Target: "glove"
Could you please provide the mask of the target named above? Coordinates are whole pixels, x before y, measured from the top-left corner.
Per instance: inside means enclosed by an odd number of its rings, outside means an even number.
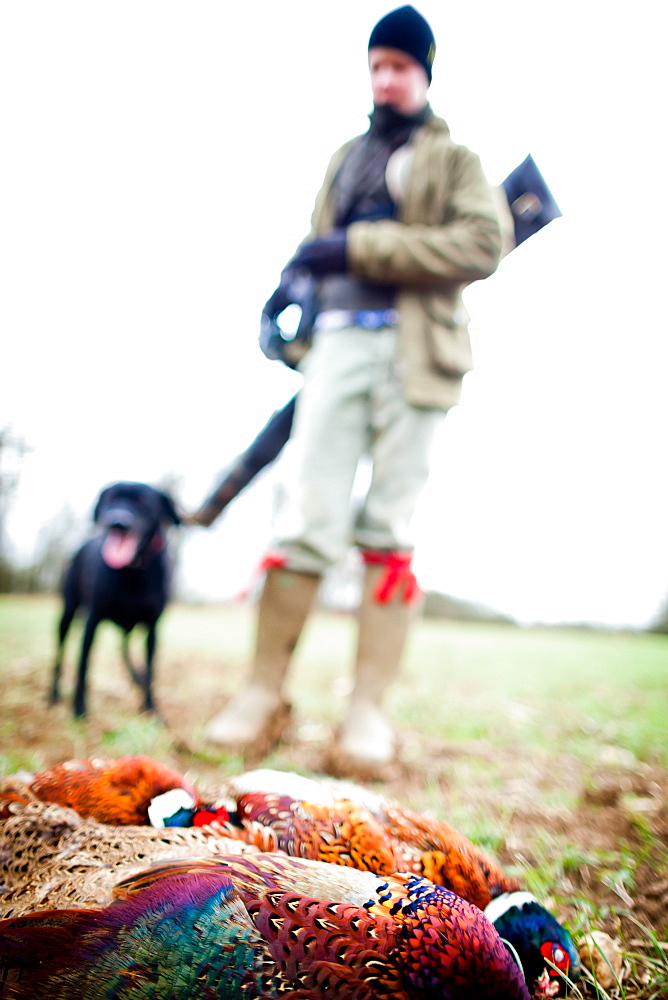
[[[316,276],[322,276],[337,273],[343,273],[347,271],[346,239],[346,229],[338,229],[323,237],[317,238],[302,245],[291,262],[291,267],[297,270],[304,269],[309,271]]]
[[[282,271],[279,285],[266,302],[262,310],[259,340],[260,347],[265,356],[271,360],[282,360],[282,355],[284,340],[281,329],[277,321],[278,316],[294,301],[292,293],[292,284],[294,273],[289,265]]]
[[[279,316],[286,307],[294,302],[293,291],[293,284],[295,273],[291,265],[289,263],[281,273],[280,281],[279,285],[264,305],[262,313],[274,319]]]
[[[297,275],[290,264],[282,273],[280,284],[265,305],[262,312],[259,339],[260,348],[269,360],[282,360],[288,367],[295,368],[307,350],[311,336],[313,323],[317,310],[314,280],[304,273]],[[294,336],[286,336],[278,321],[281,314],[288,306],[297,304],[302,310],[298,328]]]
[[[274,318],[263,312],[261,318],[259,341],[259,345],[264,355],[271,360],[283,360],[283,353],[285,344],[285,340],[280,327]]]

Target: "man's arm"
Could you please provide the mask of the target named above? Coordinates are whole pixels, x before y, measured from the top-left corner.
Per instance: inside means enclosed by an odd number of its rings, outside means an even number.
[[[501,256],[501,232],[492,189],[485,178],[478,156],[465,150],[448,205],[448,220],[443,224],[435,225],[387,220],[352,223],[347,230],[347,259],[350,272],[366,280],[436,291],[442,286],[485,278],[495,271]]]

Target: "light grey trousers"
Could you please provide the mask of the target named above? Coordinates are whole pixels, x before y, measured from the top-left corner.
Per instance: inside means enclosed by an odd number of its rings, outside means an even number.
[[[368,549],[412,549],[409,526],[421,490],[428,476],[430,451],[435,431],[445,416],[442,410],[416,408],[404,400],[397,356],[397,331],[393,328],[366,330],[355,326],[318,332],[311,349],[300,366],[306,380],[299,394],[290,444],[285,457],[284,493],[277,519],[276,547],[286,558],[286,566],[299,572],[320,573],[341,558],[352,544]],[[364,454],[371,458],[371,480],[360,507],[353,506],[353,488],[359,461]]]

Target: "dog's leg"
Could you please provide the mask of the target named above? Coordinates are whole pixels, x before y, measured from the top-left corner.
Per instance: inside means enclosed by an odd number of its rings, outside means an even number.
[[[65,575],[62,588],[63,610],[58,629],[58,643],[52,678],[52,683],[49,698],[49,703],[54,704],[60,700],[60,684],[65,641],[75,615],[82,603],[83,598],[81,581],[83,576],[86,545],[75,554],[72,559]]]
[[[58,641],[56,658],[53,669],[51,690],[49,696],[49,704],[53,705],[60,701],[60,684],[64,651],[65,640],[77,609],[76,606],[66,605],[60,620],[58,630]]]
[[[146,680],[145,672],[137,669],[132,661],[129,648],[130,630],[123,633],[122,646],[122,655],[124,663],[127,669],[132,682],[143,691],[145,690]]]
[[[86,714],[86,686],[88,662],[96,629],[100,620],[91,613],[86,621],[83,638],[73,705],[75,717],[80,718]]]
[[[153,667],[156,644],[156,623],[154,622],[148,626],[146,641],[146,669],[144,681],[144,710],[148,712],[155,712],[155,704],[153,698]]]
[[[52,682],[49,697],[49,704],[52,705],[60,701],[60,684],[65,641],[68,630],[73,619],[74,612],[70,613],[67,607],[61,617],[58,628],[58,642],[55,662],[53,667],[52,676]]]

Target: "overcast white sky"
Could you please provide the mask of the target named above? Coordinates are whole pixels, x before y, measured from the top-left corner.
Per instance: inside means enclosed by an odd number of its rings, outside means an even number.
[[[341,141],[364,129],[371,102],[365,63],[370,27],[394,4],[365,0],[257,2],[47,2],[4,2],[0,7],[0,244],[2,363],[0,422],[31,445],[8,526],[13,545],[29,555],[40,527],[67,504],[86,520],[100,487],[118,478],[180,477],[182,503],[196,506],[217,476],[299,384],[299,377],[264,359],[257,346],[258,313],[302,235],[330,153]],[[646,0],[627,6],[585,0],[419,3],[438,39],[431,104],[448,122],[455,138],[479,152],[490,181],[497,183],[531,151],[565,214],[502,263],[496,275],[468,291],[477,366],[466,382],[463,403],[445,422],[418,517],[416,567],[422,585],[490,604],[525,621],[584,620],[614,624],[644,624],[668,594],[666,433],[665,56],[656,3]],[[276,467],[208,531],[190,531],[182,551],[182,579],[192,595],[228,598],[245,584],[271,536],[272,493],[281,468]]]

